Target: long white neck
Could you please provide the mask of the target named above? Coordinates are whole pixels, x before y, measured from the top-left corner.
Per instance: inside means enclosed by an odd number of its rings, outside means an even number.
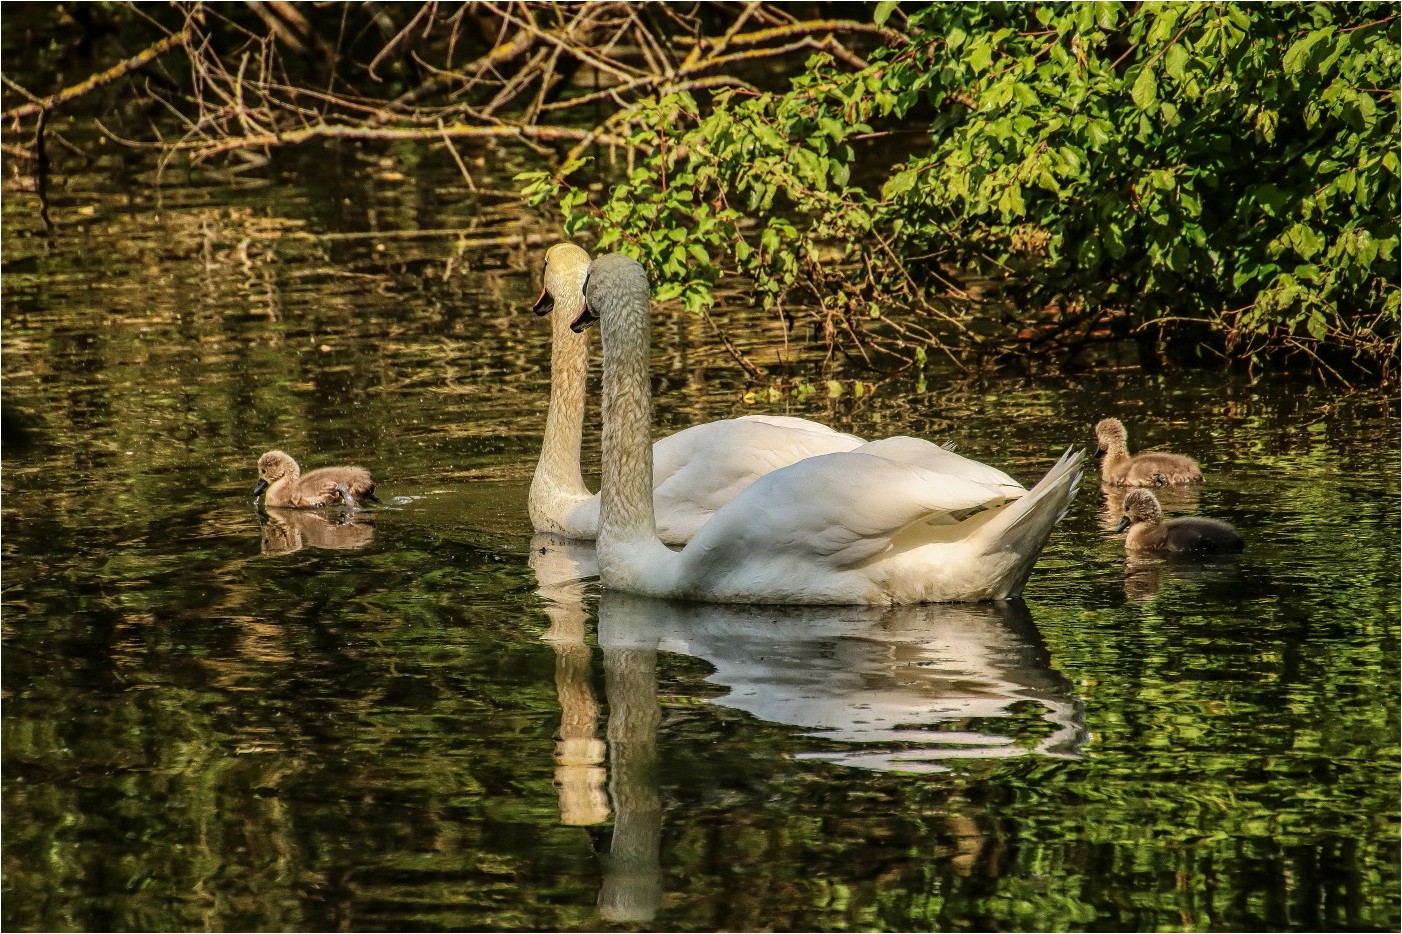
[[[605,317],[601,324],[601,341],[604,357],[600,546],[607,541],[631,542],[656,536],[652,489],[651,401],[650,397],[648,320],[645,312]],[[615,299],[635,312],[638,297],[620,294]]]
[[[588,362],[588,334],[575,334],[568,325],[578,316],[583,300],[581,293],[557,298],[552,312],[551,389],[541,453],[535,469],[528,499],[529,512],[535,529],[553,529],[553,520],[591,495],[584,482],[580,464]]]
[[[603,298],[613,308],[599,315],[603,364],[601,511],[597,545],[601,576],[605,586],[633,592],[652,592],[677,557],[662,544],[656,532],[652,485],[653,474],[649,364],[649,296],[645,277],[618,283],[621,287]]]

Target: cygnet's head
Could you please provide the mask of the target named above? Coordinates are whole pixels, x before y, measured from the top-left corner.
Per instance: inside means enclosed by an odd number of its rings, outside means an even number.
[[[550,314],[557,300],[581,295],[591,260],[587,252],[574,243],[565,242],[552,246],[546,253],[542,279],[543,287],[540,295],[532,307],[538,315]]]
[[[1143,522],[1158,522],[1162,515],[1161,506],[1154,494],[1146,489],[1139,488],[1130,491],[1124,498],[1122,519],[1114,531],[1122,532],[1135,524]]]
[[[602,317],[608,315],[610,309],[637,302],[646,307],[651,298],[647,273],[637,261],[623,254],[613,253],[594,259],[584,285],[585,307],[571,327],[577,332],[584,330]]]
[[[271,483],[284,476],[297,472],[298,468],[293,458],[286,453],[279,450],[267,451],[260,458],[258,464],[260,478]]]
[[[258,496],[271,485],[285,476],[298,474],[299,470],[297,465],[291,456],[279,450],[274,450],[264,453],[258,460],[259,478],[254,490],[254,497]]]
[[[1121,421],[1116,418],[1104,418],[1095,427],[1095,432],[1098,444],[1100,450],[1104,451],[1116,446],[1124,446],[1127,442],[1127,432]]]

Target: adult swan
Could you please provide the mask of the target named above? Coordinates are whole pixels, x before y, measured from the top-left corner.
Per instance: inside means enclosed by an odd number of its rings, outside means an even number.
[[[599,320],[603,358],[603,412],[601,510],[596,549],[604,587],[654,596],[734,603],[803,604],[866,604],[971,601],[1008,598],[1018,595],[1050,533],[1074,496],[1085,452],[1068,450],[1036,487],[1016,498],[1004,488],[929,470],[873,454],[850,451],[813,456],[760,477],[712,516],[680,552],[669,550],[657,536],[653,507],[649,341],[650,286],[641,265],[626,256],[611,253],[592,262],[585,286],[585,307],[571,327],[577,332]]]

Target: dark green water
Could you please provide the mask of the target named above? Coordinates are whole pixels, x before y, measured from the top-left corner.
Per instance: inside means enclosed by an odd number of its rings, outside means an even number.
[[[961,382],[942,374],[787,409],[871,436],[904,432],[944,439],[1030,483],[1104,414],[1123,417],[1135,443],[1197,455],[1209,482],[1165,505],[1234,521],[1250,543],[1241,559],[1206,565],[1127,562],[1091,478],[1039,563],[1022,604],[894,610],[753,611],[637,601],[575,579],[590,554],[533,541],[523,507],[546,401],[546,325],[529,313],[536,253],[494,243],[530,223],[430,166],[406,179],[374,161],[331,153],[278,183],[173,178],[160,195],[76,174],[55,187],[54,233],[44,234],[33,197],[13,178],[5,191],[3,360],[6,412],[29,426],[5,437],[3,481],[4,925],[7,930],[1398,930],[1399,449],[1396,399],[1384,393],[1213,375],[1147,377],[1130,368],[1066,380]],[[315,466],[354,461],[375,472],[384,506],[342,525],[295,513],[261,524],[249,498],[258,454],[276,446]],[[743,385],[693,321],[661,314],[655,332],[659,428],[781,405],[742,405]]]

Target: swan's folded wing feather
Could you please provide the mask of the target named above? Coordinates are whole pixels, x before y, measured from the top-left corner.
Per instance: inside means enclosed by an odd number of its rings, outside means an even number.
[[[741,418],[701,424],[663,439],[654,444],[654,488],[659,519],[665,519],[683,511],[703,514],[697,524],[728,502],[758,478],[770,472],[812,456],[846,450],[860,443],[858,439],[829,430],[815,431],[800,427],[776,425],[759,419]]]
[[[697,564],[733,564],[785,553],[801,554],[820,558],[834,570],[855,566],[889,549],[893,538],[915,525],[948,526],[1013,499],[1005,489],[859,452],[843,452],[810,458],[764,476],[720,511],[701,529],[685,551]]]
[[[837,435],[848,440],[852,448],[863,443],[865,439],[849,434],[841,433],[824,424],[807,419],[791,416],[760,414],[740,416],[736,421],[762,423],[789,430],[812,432],[820,434]]]
[[[1006,488],[1009,492],[1026,490],[1023,485],[999,469],[956,453],[951,447],[908,436],[893,436],[864,444],[855,450],[911,465],[977,482]]]

